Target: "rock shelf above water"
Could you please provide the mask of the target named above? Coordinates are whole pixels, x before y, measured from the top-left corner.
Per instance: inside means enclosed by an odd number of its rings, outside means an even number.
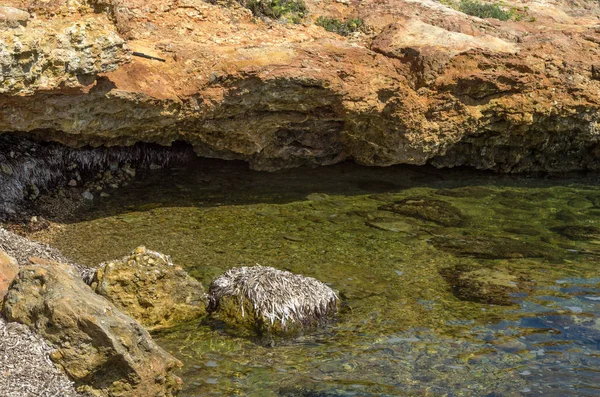
[[[272,19],[257,17],[237,3],[145,1],[135,0],[118,6],[111,0],[40,3],[27,0],[10,0],[5,4],[30,13],[30,19],[1,31],[0,59],[4,72],[0,86],[0,132],[22,132],[71,145],[128,145],[143,141],[167,145],[180,139],[191,144],[200,156],[247,160],[254,169],[272,170],[308,164],[324,165],[351,159],[365,165],[418,164],[431,163],[439,167],[468,166],[505,172],[597,169],[599,165],[597,130],[600,82],[597,78],[599,48],[598,21],[600,6],[597,2],[508,2],[505,7],[518,9],[519,16],[505,22],[470,16],[433,0],[409,0],[345,2],[307,0],[307,12],[300,24],[281,23]],[[329,32],[314,23],[320,15],[337,19],[360,18],[364,23],[363,31],[346,37]],[[167,62],[131,56],[132,51],[158,57]]]

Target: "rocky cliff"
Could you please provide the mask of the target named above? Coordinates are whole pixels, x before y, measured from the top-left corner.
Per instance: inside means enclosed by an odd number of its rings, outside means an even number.
[[[482,6],[486,3],[421,0],[311,0],[292,18],[285,18],[285,7],[270,15],[256,11],[258,6],[278,6],[292,0],[225,1],[173,0],[7,0],[0,9],[0,132],[20,132],[73,146],[128,145],[142,141],[168,145],[175,141],[188,141],[199,155],[248,161],[255,169],[271,170],[308,164],[329,164],[348,159],[367,165],[430,164],[446,167],[465,165],[507,172],[537,170],[558,171],[600,168],[599,118],[600,68],[600,4],[595,0],[564,0],[510,1],[495,7],[507,15],[506,21],[467,15],[465,5]],[[339,23],[350,20],[360,21],[360,30],[342,35],[323,29],[324,21]],[[134,56],[140,53],[161,58],[166,62]]]

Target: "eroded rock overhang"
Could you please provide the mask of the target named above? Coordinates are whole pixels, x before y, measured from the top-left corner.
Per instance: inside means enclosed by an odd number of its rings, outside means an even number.
[[[199,156],[246,160],[254,169],[273,170],[304,165],[326,165],[349,159],[365,165],[430,164],[442,167],[465,165],[504,172],[585,170],[599,168],[598,115],[600,83],[595,61],[600,54],[599,5],[595,3],[582,12],[573,2],[531,5],[527,21],[500,21],[472,17],[431,0],[345,3],[308,1],[309,16],[304,24],[292,25],[254,18],[248,10],[235,4],[226,6],[194,1],[130,1],[125,3],[108,0],[60,1],[41,5],[31,0],[12,0],[7,3],[30,15],[5,18],[0,33],[0,62],[3,71],[0,86],[0,132],[24,133],[75,147],[129,145],[142,141],[167,145],[177,141],[189,142]],[[328,32],[311,22],[320,15],[360,16],[367,26],[366,32],[347,38]],[[166,62],[130,56],[134,51],[164,58]]]

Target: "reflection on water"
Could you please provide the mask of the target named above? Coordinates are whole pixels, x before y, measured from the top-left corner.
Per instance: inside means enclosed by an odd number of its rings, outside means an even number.
[[[348,164],[316,169],[300,169],[270,174],[248,171],[240,164],[206,161],[187,169],[152,172],[73,217],[54,237],[53,243],[74,259],[89,264],[122,256],[140,244],[167,253],[205,284],[230,267],[259,263],[316,277],[338,290],[344,303],[336,321],[325,328],[266,343],[212,319],[200,320],[156,334],[157,341],[183,361],[184,396],[518,396],[523,395],[600,396],[600,271],[600,190],[597,176],[544,179],[504,176],[466,171],[408,167],[366,168]]]

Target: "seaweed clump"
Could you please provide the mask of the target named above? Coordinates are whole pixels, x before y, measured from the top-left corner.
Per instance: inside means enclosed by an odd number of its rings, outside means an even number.
[[[252,11],[253,14],[258,17],[266,17],[296,24],[300,23],[302,19],[306,16],[308,12],[305,4],[303,0],[238,0],[242,5]]]
[[[211,283],[208,296],[209,302],[207,310],[209,314],[219,310],[222,300],[227,297],[233,298],[239,306],[242,318],[249,309],[253,314],[255,323],[273,326],[279,324],[284,331],[290,322],[304,326],[317,323],[337,311],[338,298],[335,292],[323,283],[313,278],[295,274],[270,267],[256,265],[251,267],[242,267],[230,269]]]
[[[345,21],[341,21],[335,18],[331,18],[323,16],[319,16],[315,22],[315,24],[322,27],[326,30],[330,32],[336,33],[343,36],[347,36],[353,33],[357,32],[363,27],[364,23],[362,19],[358,18],[352,18]]]

